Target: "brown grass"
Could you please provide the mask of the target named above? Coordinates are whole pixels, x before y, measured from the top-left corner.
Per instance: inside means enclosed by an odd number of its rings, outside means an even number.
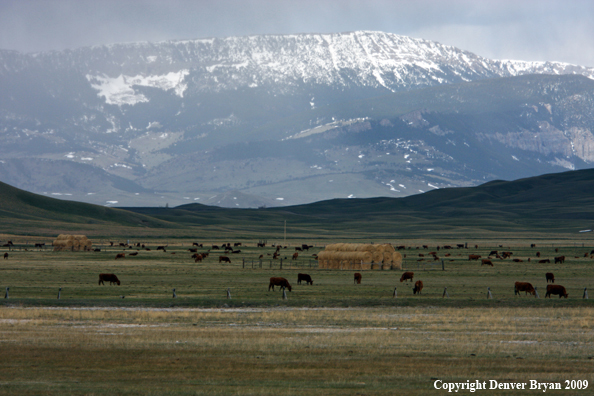
[[[113,394],[114,389],[123,394],[394,394],[395,390],[406,390],[407,394],[431,394],[435,377],[445,381],[490,380],[527,382],[531,379],[559,382],[568,379],[594,380],[594,308],[588,308],[400,308],[367,309],[256,308],[252,309],[173,309],[1,308],[0,313],[0,342],[3,358],[0,364],[0,394]]]

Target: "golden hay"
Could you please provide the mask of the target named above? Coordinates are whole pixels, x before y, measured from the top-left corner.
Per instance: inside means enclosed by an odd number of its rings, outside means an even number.
[[[383,244],[379,245],[373,244],[357,244],[337,243],[337,244],[326,245],[326,249],[318,254],[318,260],[319,268],[330,269],[401,269],[402,257],[400,253],[396,252],[392,245],[388,244]]]
[[[82,235],[71,235],[61,234],[53,241],[54,251],[90,251],[92,247],[92,243],[86,236]]]

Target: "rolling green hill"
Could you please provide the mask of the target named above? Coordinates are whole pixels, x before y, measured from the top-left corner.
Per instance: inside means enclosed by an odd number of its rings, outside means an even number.
[[[520,238],[587,237],[592,234],[578,232],[594,226],[594,170],[581,170],[510,181],[493,181],[477,187],[441,189],[403,198],[337,199],[290,207],[249,209],[229,209],[198,204],[183,205],[173,208],[123,208],[117,209],[55,199],[26,192],[2,183],[0,189],[0,232],[5,234],[38,235],[52,236],[62,232],[83,232],[90,235],[103,236],[189,237],[205,239],[235,238],[252,239],[277,239],[283,236],[286,221],[288,236],[292,238],[360,239],[365,240],[373,238],[392,239],[468,237],[479,238]]]

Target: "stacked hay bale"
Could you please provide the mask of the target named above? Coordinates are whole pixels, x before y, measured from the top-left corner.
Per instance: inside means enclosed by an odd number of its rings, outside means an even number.
[[[369,269],[401,269],[402,263],[402,255],[396,251],[390,244],[360,244],[339,243],[326,246],[325,250],[318,253],[318,266],[322,269],[358,269],[362,270]]]
[[[92,243],[86,236],[82,235],[71,235],[61,234],[53,241],[54,251],[90,251],[92,248]]]

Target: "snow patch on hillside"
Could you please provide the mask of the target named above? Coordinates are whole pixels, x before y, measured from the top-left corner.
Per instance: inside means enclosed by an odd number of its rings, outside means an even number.
[[[172,72],[162,75],[158,75],[144,76],[140,75],[132,76],[120,75],[114,78],[104,75],[98,76],[86,75],[87,80],[90,82],[92,87],[98,91],[98,96],[105,98],[107,104],[122,106],[123,105],[132,105],[143,102],[147,102],[150,100],[146,96],[134,90],[134,86],[141,86],[157,88],[164,90],[164,91],[173,90],[177,96],[182,97],[187,87],[187,83],[184,82],[185,77],[189,74],[189,70],[185,69],[177,72]]]

